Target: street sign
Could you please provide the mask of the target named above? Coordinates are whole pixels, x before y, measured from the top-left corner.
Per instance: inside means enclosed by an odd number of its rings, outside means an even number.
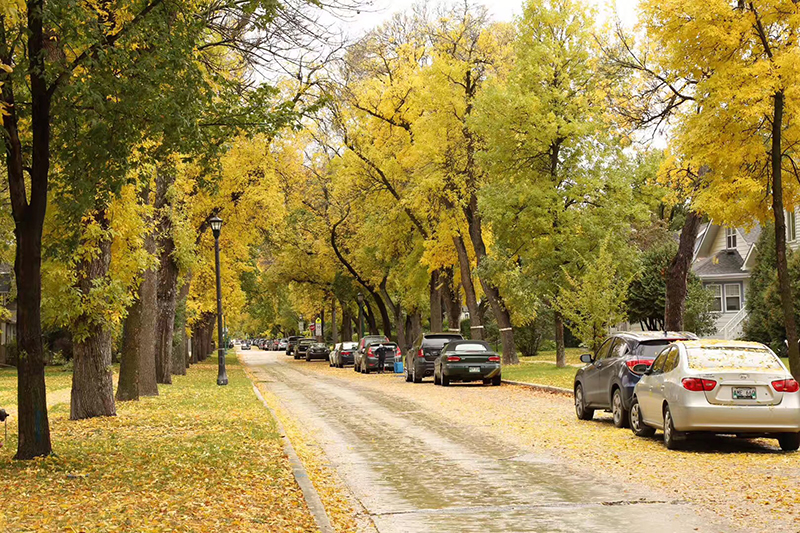
[[[322,323],[321,318],[317,318],[316,321],[314,331],[316,336],[323,336],[323,327]]]

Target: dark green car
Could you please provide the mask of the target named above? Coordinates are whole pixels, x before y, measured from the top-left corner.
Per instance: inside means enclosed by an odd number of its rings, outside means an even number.
[[[496,386],[501,385],[501,369],[500,356],[490,348],[487,342],[476,340],[461,340],[451,342],[446,345],[434,362],[434,383],[447,386],[453,381],[469,382],[478,381]]]

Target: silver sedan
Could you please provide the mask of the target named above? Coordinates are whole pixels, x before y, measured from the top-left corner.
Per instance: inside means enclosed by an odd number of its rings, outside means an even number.
[[[796,451],[800,445],[800,387],[778,357],[766,346],[754,342],[701,340],[674,342],[660,353],[635,387],[630,414],[630,425],[634,433],[640,436],[652,436],[657,428],[663,431],[666,448],[677,448],[688,433],[733,434],[746,437],[764,436],[777,438],[783,451]]]

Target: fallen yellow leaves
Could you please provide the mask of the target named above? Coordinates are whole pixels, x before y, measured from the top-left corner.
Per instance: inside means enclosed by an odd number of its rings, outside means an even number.
[[[229,386],[217,387],[215,358],[192,367],[187,377],[175,376],[173,386],[160,386],[160,396],[118,404],[118,417],[69,422],[67,404],[56,405],[50,412],[55,455],[28,462],[12,461],[17,427],[9,427],[9,439],[0,456],[0,509],[0,531],[140,531],[244,532],[253,531],[300,532],[317,530],[289,466],[272,418],[254,395],[250,382],[236,361],[228,362]]]

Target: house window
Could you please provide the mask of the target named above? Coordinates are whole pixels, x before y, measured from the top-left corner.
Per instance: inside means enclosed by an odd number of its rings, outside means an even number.
[[[735,228],[726,228],[726,249],[735,249],[737,245],[737,236]]]
[[[796,215],[794,211],[786,211],[786,236],[788,242],[792,242],[796,240]]]
[[[723,299],[722,296],[722,286],[715,284],[711,284],[706,287],[711,290],[712,294],[712,311],[717,312],[722,312]]]
[[[741,310],[741,286],[738,284],[727,284],[724,286],[725,294],[725,305],[727,313],[728,312]]]

